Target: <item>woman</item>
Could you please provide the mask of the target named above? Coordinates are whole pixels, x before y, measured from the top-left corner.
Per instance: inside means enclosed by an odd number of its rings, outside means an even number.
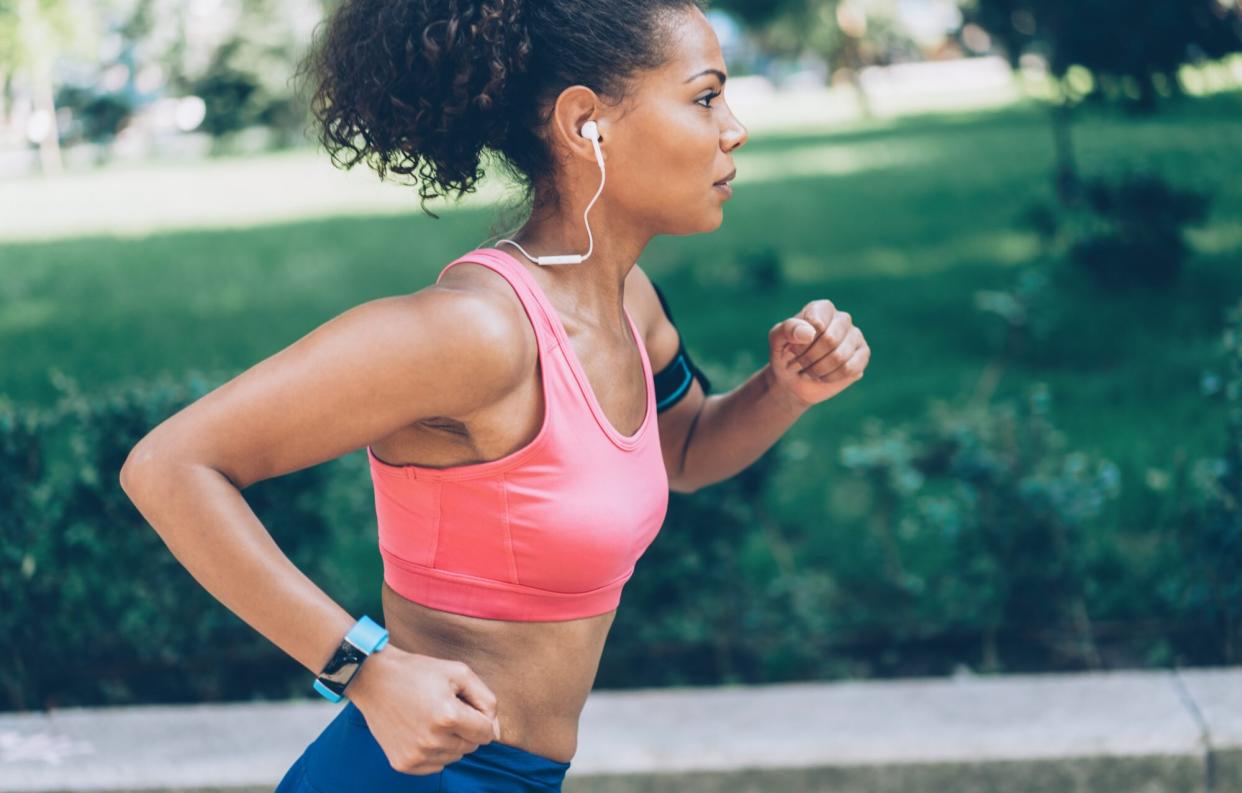
[[[532,200],[529,218],[514,237],[448,263],[432,286],[353,307],[169,418],[135,445],[121,475],[124,489],[190,573],[227,607],[318,676],[314,687],[330,699],[349,696],[346,706],[289,770],[278,791],[557,791],[577,747],[577,727],[625,581],[661,526],[670,489],[685,493],[731,476],[758,458],[807,409],[860,379],[870,351],[848,314],[819,299],[769,330],[770,362],[733,391],[709,399],[659,293],[635,262],[653,235],[702,233],[719,227],[736,148],[747,134],[721,97],[726,69],[714,31],[695,1],[489,0],[473,4],[343,0],[305,64],[318,83],[313,103],[328,149],[391,171],[422,175],[422,196],[471,189],[484,145],[501,154]],[[356,621],[289,562],[250,510],[240,491],[258,481],[321,463],[366,446],[371,467],[384,568],[384,631],[366,617]]]

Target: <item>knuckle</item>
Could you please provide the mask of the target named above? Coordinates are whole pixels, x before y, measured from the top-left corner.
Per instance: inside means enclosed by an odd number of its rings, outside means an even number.
[[[431,723],[437,727],[444,728],[448,728],[454,726],[455,722],[455,714],[450,708],[443,708],[432,714],[431,719]]]
[[[416,773],[422,762],[421,756],[414,755],[412,756],[403,756],[390,761],[390,766],[396,771],[403,773]]]

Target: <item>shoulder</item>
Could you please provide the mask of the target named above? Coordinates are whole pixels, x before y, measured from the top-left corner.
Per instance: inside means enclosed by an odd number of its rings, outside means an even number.
[[[448,389],[459,391],[460,396],[456,403],[459,413],[466,413],[497,401],[519,386],[534,367],[537,355],[534,332],[518,298],[499,275],[483,266],[464,262],[449,269],[439,281],[412,293],[374,300],[350,310],[366,329],[360,334],[388,349],[384,357],[407,372],[407,376],[425,379],[431,376]]]
[[[654,371],[658,371],[673,359],[676,354],[680,340],[678,332],[665,306],[665,299],[656,285],[639,265],[635,264],[626,278],[625,293],[625,302],[641,332]]]

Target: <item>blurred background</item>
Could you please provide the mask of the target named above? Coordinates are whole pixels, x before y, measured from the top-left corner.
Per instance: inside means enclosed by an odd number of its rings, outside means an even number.
[[[729,65],[728,104],[750,130],[722,228],[710,235],[656,238],[640,263],[667,294],[688,347],[721,394],[764,365],[768,327],[822,296],[850,312],[874,351],[866,379],[805,415],[772,450],[738,477],[691,494],[672,494],[667,523],[628,584],[598,675],[599,688],[1242,664],[1242,33],[1238,0],[730,0],[710,11]],[[220,605],[188,575],[121,492],[116,476],[131,446],[164,417],[351,306],[427,286],[442,265],[492,235],[508,189],[496,176],[458,203],[431,204],[440,220],[423,215],[411,186],[383,182],[364,168],[337,170],[314,144],[292,74],[328,4],[315,0],[0,0],[0,657],[0,708],[313,697],[305,670]],[[351,613],[379,616],[381,572],[364,450],[251,488],[244,494],[289,557]]]

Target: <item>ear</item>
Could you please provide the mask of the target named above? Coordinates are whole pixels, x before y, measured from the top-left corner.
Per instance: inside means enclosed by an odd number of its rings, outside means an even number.
[[[571,157],[583,156],[593,161],[595,156],[591,140],[581,134],[582,126],[589,120],[594,119],[597,123],[601,145],[607,138],[607,121],[601,114],[603,104],[596,93],[586,86],[574,85],[563,90],[556,100],[550,122],[553,148],[558,148],[571,153]]]

